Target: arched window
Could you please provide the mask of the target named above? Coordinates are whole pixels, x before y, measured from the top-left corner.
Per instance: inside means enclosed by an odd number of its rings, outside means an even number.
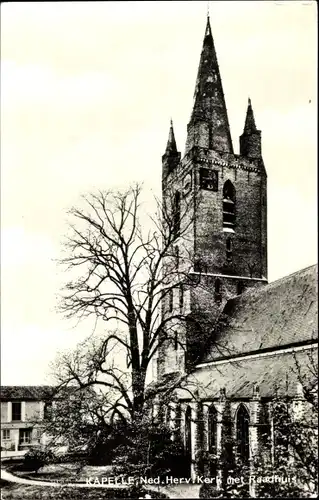
[[[227,180],[224,185],[223,192],[223,226],[224,230],[234,230],[235,222],[235,208],[236,196],[235,189],[231,181]]]
[[[216,302],[220,302],[222,298],[221,289],[221,281],[217,278],[215,281],[214,288],[214,292],[215,300]]]
[[[208,449],[210,453],[215,454],[216,454],[217,446],[217,411],[214,405],[211,405],[209,409],[208,416]]]
[[[249,460],[249,420],[250,422],[249,414],[245,406],[241,404],[238,409],[237,414],[236,420],[237,442],[237,453],[241,460],[245,463]]]
[[[179,236],[180,232],[180,202],[181,196],[179,191],[176,191],[175,194],[174,198],[173,217],[173,229],[174,235],[175,237]]]
[[[244,289],[244,283],[241,281],[240,280],[237,284],[237,295],[239,295],[243,293]]]
[[[231,261],[232,259],[232,243],[231,238],[227,238],[226,243],[226,257],[227,261]]]

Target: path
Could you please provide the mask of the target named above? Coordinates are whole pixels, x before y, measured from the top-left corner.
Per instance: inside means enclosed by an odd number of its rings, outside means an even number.
[[[170,486],[163,487],[159,487],[159,491],[167,495],[172,499],[199,499],[199,493],[201,485],[195,484],[178,484]]]
[[[75,483],[53,482],[37,480],[27,479],[13,475],[13,474],[1,468],[1,478],[9,482],[28,485],[52,487],[63,487],[96,488],[123,488],[123,485],[119,484],[105,484]],[[160,491],[166,494],[172,499],[185,499],[190,498],[194,499],[199,498],[199,493],[200,485],[186,485],[175,485],[155,488],[151,487],[147,488],[154,491]]]
[[[80,483],[75,483],[55,482],[27,479],[20,477],[14,475],[8,472],[1,468],[1,478],[4,480],[20,484],[40,486],[66,487],[95,488],[119,488],[123,489],[123,485],[119,484],[106,484],[98,483],[100,484]]]

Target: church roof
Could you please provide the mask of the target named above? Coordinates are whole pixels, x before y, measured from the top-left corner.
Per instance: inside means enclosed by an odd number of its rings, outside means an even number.
[[[259,393],[261,398],[271,398],[276,395],[281,396],[285,395],[294,396],[300,393],[300,383],[305,387],[313,389],[317,381],[316,370],[317,351],[313,349],[308,349],[303,351],[274,353],[264,356],[255,356],[249,359],[245,358],[237,361],[230,360],[215,364],[202,365],[189,378],[189,386],[198,388],[198,396],[203,400],[213,398],[219,398],[221,389],[225,390],[226,397],[238,399],[253,398],[255,383],[259,388]],[[180,397],[190,398],[189,394],[180,390]]]
[[[241,295],[229,300],[225,307],[223,317],[227,319],[217,326],[210,348],[202,361],[203,363],[220,359],[243,355],[249,353],[266,351],[311,342],[318,338],[317,329],[317,265],[314,265],[264,286],[248,290]]]

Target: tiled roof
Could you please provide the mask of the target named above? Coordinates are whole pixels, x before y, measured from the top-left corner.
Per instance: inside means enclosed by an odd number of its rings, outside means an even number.
[[[317,349],[308,349],[303,351],[284,353],[262,357],[254,357],[237,361],[229,360],[216,365],[209,364],[197,369],[195,373],[189,376],[189,387],[198,389],[198,394],[201,399],[218,398],[220,394],[220,389],[225,389],[227,398],[252,398],[254,384],[258,385],[261,398],[274,397],[275,394],[292,396],[298,393],[298,383],[302,382],[302,386],[313,387],[317,381],[315,365],[317,361]],[[179,390],[179,397],[190,398],[190,393]],[[313,365],[313,369],[309,369],[309,365]]]
[[[12,400],[16,399],[23,400],[39,400],[46,399],[50,398],[54,394],[55,388],[54,386],[2,386],[0,391],[0,400]]]
[[[317,265],[302,270],[262,287],[251,289],[229,301],[225,306],[226,322],[218,327],[214,335],[214,341],[203,359],[204,362],[261,350],[281,347],[296,343],[305,343],[318,338],[317,329]]]
[[[0,400],[4,401],[17,400],[21,400],[23,401],[30,400],[34,401],[38,400],[55,399],[59,399],[68,398],[72,396],[77,397],[79,392],[81,389],[74,385],[58,387],[56,386],[46,386],[43,385],[39,386],[2,386],[0,389]],[[94,390],[90,387],[84,391],[91,391]]]

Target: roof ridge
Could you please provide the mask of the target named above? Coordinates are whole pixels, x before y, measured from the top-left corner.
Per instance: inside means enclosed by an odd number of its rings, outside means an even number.
[[[304,271],[308,270],[308,269],[317,267],[318,264],[316,263],[311,265],[310,265],[306,267],[293,272],[287,275],[277,279],[273,281],[272,281],[265,286],[268,286],[274,284],[280,281],[291,277]]]
[[[235,299],[244,296],[252,295],[261,293],[264,291],[268,292],[267,291],[274,286],[275,286],[286,280],[291,278],[295,275],[299,274],[312,268],[316,268],[318,264],[317,263],[306,267],[287,275],[270,282],[266,284],[262,287],[251,287],[247,289],[240,295],[233,297]]]

